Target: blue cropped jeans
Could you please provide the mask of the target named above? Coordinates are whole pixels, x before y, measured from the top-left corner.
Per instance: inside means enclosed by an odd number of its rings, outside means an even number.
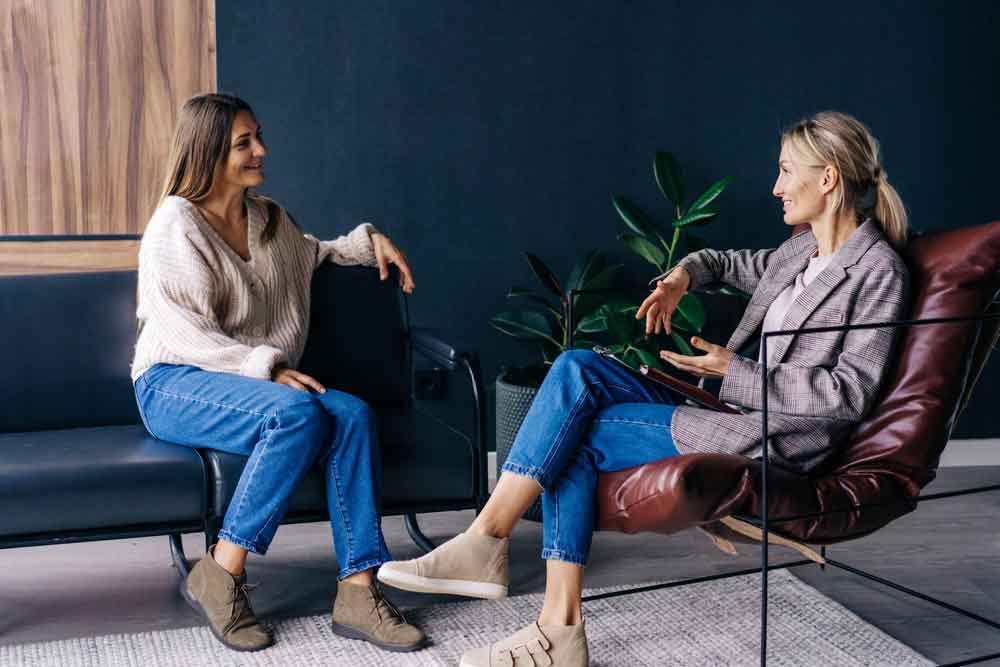
[[[249,457],[224,518],[220,538],[259,554],[266,553],[295,489],[309,468],[319,461],[325,473],[327,500],[340,579],[391,560],[380,529],[381,467],[375,420],[371,408],[358,397],[331,389],[322,393],[307,393],[278,383],[226,373],[211,372],[187,365],[156,364],[134,382],[137,401],[146,429],[156,438],[191,447],[213,449]]]
[[[617,362],[588,350],[573,350],[562,353],[553,364],[522,424],[502,471],[530,477],[543,486],[543,558],[559,560],[583,566],[587,561],[597,514],[596,487],[599,472],[611,472],[677,455],[671,434],[671,422],[676,400],[669,390],[635,374]]]

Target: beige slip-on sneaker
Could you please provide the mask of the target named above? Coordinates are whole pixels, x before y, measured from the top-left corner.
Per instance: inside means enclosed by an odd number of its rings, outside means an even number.
[[[483,647],[466,652],[462,657],[460,667],[589,667],[589,654],[584,624],[568,626],[540,626],[535,622],[519,630],[515,634],[488,647]]]
[[[416,592],[448,594],[488,599],[506,598],[508,586],[508,539],[484,536],[469,532],[463,532],[422,557],[406,561],[393,561],[383,564],[377,573],[378,580],[387,585],[404,590]]]
[[[420,629],[408,623],[402,613],[384,597],[377,584],[369,586],[341,583],[338,586],[332,613],[332,631],[340,636],[367,641],[383,649],[398,652],[407,652],[421,649],[426,644],[426,637]]]
[[[250,587],[246,583],[246,571],[237,577],[231,574],[214,560],[214,544],[206,555],[195,565],[180,586],[180,592],[187,602],[204,617],[216,638],[229,648],[238,651],[256,651],[272,646],[274,639],[270,632],[258,622],[250,605],[248,594]]]

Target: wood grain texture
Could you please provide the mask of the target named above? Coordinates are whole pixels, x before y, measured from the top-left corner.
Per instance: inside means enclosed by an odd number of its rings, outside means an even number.
[[[0,235],[140,234],[153,211],[158,197],[177,111],[190,95],[216,89],[214,0],[8,0],[0,4]]]
[[[75,240],[71,241],[0,241],[0,275],[14,275],[115,270],[137,270],[139,244],[138,240]]]

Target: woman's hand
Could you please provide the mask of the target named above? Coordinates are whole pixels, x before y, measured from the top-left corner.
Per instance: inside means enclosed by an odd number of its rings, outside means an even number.
[[[671,330],[670,321],[674,310],[690,284],[690,277],[685,269],[677,267],[667,277],[659,281],[656,288],[641,304],[636,314],[636,320],[646,317],[646,325],[645,332],[647,336],[655,331],[658,335],[662,331],[669,334]]]
[[[412,273],[406,258],[406,254],[395,246],[388,237],[383,234],[377,232],[370,235],[378,266],[381,280],[386,280],[389,275],[388,264],[394,264],[400,269],[400,287],[408,294],[412,293],[415,287]]]
[[[299,390],[308,393],[310,387],[321,393],[325,393],[326,389],[318,380],[306,374],[284,366],[277,366],[272,372],[272,381],[279,384],[283,384]]]
[[[698,337],[691,337],[691,343],[695,348],[705,351],[706,355],[694,356],[682,355],[665,350],[660,352],[660,357],[680,370],[705,378],[723,378],[734,353],[723,346],[710,343]]]

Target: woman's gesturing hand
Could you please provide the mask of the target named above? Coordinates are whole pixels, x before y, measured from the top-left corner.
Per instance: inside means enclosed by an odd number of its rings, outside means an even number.
[[[388,264],[394,264],[400,269],[400,287],[408,294],[413,292],[415,285],[410,267],[407,261],[405,253],[397,248],[388,237],[380,233],[372,233],[371,239],[376,258],[381,280],[386,280],[389,275]]]
[[[321,393],[325,393],[326,389],[318,380],[306,374],[284,366],[277,366],[272,373],[272,380],[276,383],[286,385],[304,392],[308,393],[310,387]]]
[[[690,278],[686,270],[682,268],[675,268],[668,276],[658,282],[656,288],[641,304],[636,314],[636,320],[646,317],[645,335],[663,332],[669,334],[671,330],[670,321],[674,310],[690,284]]]
[[[713,378],[723,378],[734,353],[723,346],[710,343],[698,337],[691,337],[691,343],[695,348],[705,351],[706,355],[694,356],[682,355],[665,350],[660,352],[660,357],[682,371],[688,372],[700,377]]]

